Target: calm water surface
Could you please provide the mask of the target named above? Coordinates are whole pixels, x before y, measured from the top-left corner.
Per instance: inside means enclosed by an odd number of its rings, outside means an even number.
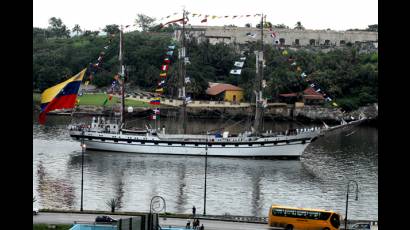
[[[355,202],[353,188],[349,202],[349,219],[378,219],[378,128],[362,126],[351,131],[342,132],[319,139],[308,147],[300,160],[266,160],[223,158],[208,158],[207,195],[207,214],[225,214],[253,216],[266,216],[271,203],[284,205],[325,209],[331,209],[344,214],[345,210],[347,180],[352,179],[359,183],[359,200]],[[197,207],[197,213],[203,213],[204,181],[204,158],[183,156],[153,156],[142,154],[103,152],[87,150],[85,154],[84,179],[84,210],[109,210],[105,202],[112,198],[118,197],[121,203],[121,211],[149,211],[149,203],[152,196],[159,195],[166,199],[167,212],[190,213],[193,205]],[[79,209],[81,188],[81,151],[80,144],[70,139],[66,127],[71,120],[67,117],[50,117],[46,126],[39,126],[37,122],[33,121],[33,193],[37,198],[38,206],[42,208]],[[224,126],[234,125],[235,121],[213,120],[190,120],[188,130],[197,132]],[[300,127],[300,124],[266,122],[265,127],[274,130],[284,130],[290,127]],[[233,126],[225,130],[240,131],[243,126]],[[167,120],[166,125],[172,129],[175,125],[175,121]]]

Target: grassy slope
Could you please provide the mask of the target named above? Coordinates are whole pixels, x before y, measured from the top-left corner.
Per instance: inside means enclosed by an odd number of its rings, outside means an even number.
[[[105,100],[108,96],[109,95],[103,94],[84,94],[83,96],[76,98],[80,100],[79,106],[80,105],[89,105],[102,106]],[[126,106],[143,107],[149,107],[149,103],[148,103],[141,101],[126,99],[125,102]],[[118,102],[119,103],[120,98],[113,96],[111,101],[107,102],[106,106],[110,106]],[[36,103],[40,103],[41,94],[37,93],[33,93],[33,101]]]

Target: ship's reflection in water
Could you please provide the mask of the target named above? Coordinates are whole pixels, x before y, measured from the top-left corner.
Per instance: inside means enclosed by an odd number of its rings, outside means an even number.
[[[377,219],[378,211],[378,175],[377,128],[359,127],[354,134],[347,136],[343,133],[320,139],[309,146],[300,160],[272,160],[225,158],[208,158],[207,195],[207,214],[221,214],[266,216],[271,203],[293,206],[330,209],[344,213],[347,179],[357,180],[360,188],[359,200],[349,202],[349,217],[353,219]],[[204,157],[154,155],[93,151],[87,150],[85,154],[84,179],[84,209],[110,210],[106,202],[113,198],[118,198],[121,204],[121,211],[149,211],[149,204],[152,197],[158,194],[166,199],[167,212],[191,213],[193,204],[197,209],[197,213],[203,213],[204,177]],[[39,207],[48,208],[79,209],[80,203],[81,173],[81,150],[79,143],[69,140],[62,126],[46,129],[34,125],[33,145],[34,149],[33,177],[34,195],[38,196]]]
[[[149,201],[153,195],[160,195],[164,197],[167,203],[168,212],[188,213],[194,204],[197,208],[198,212],[202,211],[203,203],[204,175],[204,158],[177,156],[155,156],[143,154],[116,153],[93,151],[87,151],[85,158],[86,172],[85,181],[85,200],[87,200],[87,208],[96,209],[104,209],[100,202],[111,198],[122,197],[122,210],[141,210],[148,211]],[[303,179],[305,173],[301,161],[285,161],[221,158],[208,158],[207,195],[207,213],[214,213],[227,212],[231,214],[265,215],[266,205],[270,203],[269,196],[276,196],[283,192],[279,186],[283,181],[294,180],[296,184],[300,183]],[[70,156],[68,163],[69,171],[81,171],[81,153]],[[118,184],[122,185],[121,189],[117,188]],[[313,182],[312,176],[308,175]]]

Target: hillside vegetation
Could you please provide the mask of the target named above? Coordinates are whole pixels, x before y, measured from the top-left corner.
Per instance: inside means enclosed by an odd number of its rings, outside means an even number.
[[[363,105],[378,101],[378,53],[359,53],[354,46],[327,52],[313,52],[306,50],[293,51],[288,49],[285,56],[277,47],[266,45],[264,54],[266,67],[264,71],[264,78],[267,82],[267,86],[264,90],[264,94],[272,101],[276,101],[279,93],[300,92],[310,84],[305,80],[309,79],[316,84],[346,110],[351,110]],[[114,75],[118,70],[118,31],[114,27],[113,32],[106,35],[100,35],[90,32],[71,37],[66,35],[56,36],[50,35],[50,30],[33,28],[33,90],[43,90],[77,73],[82,69],[88,67],[90,63],[95,63],[101,52],[105,53],[103,61],[91,83],[99,87],[105,87],[110,86]],[[255,42],[240,46],[245,52],[246,60],[240,76],[229,74],[235,61],[239,61],[240,53],[231,45],[219,43],[214,45],[208,42],[199,43],[192,37],[187,44],[187,54],[191,62],[187,66],[187,75],[192,80],[186,89],[194,99],[204,98],[208,82],[224,82],[234,84],[245,89],[246,100],[251,100],[253,84],[255,77],[255,56],[253,52],[260,45]],[[124,56],[124,62],[127,66],[128,74],[128,83],[147,91],[154,91],[158,83],[160,70],[168,46],[174,43],[171,32],[135,32],[125,33]],[[167,77],[167,84],[165,93],[170,93],[172,88],[175,84],[178,62],[177,57],[177,50],[175,50]],[[306,74],[306,78],[300,76],[302,72]],[[295,68],[300,66],[300,72]],[[292,66],[293,61],[298,65]]]

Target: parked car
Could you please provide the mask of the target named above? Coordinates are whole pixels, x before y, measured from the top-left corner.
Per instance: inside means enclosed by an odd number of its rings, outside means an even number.
[[[37,215],[39,213],[39,209],[34,207],[33,208],[33,215]]]
[[[109,216],[97,216],[95,220],[96,223],[115,223],[119,221]]]
[[[371,229],[371,225],[368,223],[357,223],[353,225],[352,226],[350,229],[355,230],[369,230]]]

